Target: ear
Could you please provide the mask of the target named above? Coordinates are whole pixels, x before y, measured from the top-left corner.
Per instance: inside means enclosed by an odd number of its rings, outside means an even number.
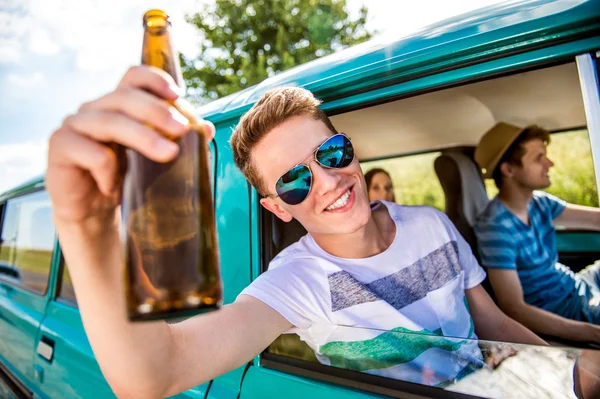
[[[283,221],[288,222],[292,220],[292,215],[286,210],[276,201],[272,198],[267,197],[260,199],[260,204],[265,208]]]
[[[513,173],[513,165],[512,165],[508,162],[504,162],[500,165],[500,169],[503,177],[508,177],[508,178],[512,177]]]

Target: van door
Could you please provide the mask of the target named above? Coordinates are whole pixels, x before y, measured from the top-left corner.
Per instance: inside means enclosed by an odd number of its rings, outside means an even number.
[[[84,330],[76,299],[68,269],[61,258],[60,266],[57,272],[55,295],[48,305],[46,315],[42,323],[36,345],[44,347],[46,352],[39,351],[34,360],[34,366],[39,376],[38,380],[39,388],[45,397],[66,399],[87,398],[114,398],[115,396],[104,377],[96,360]],[[208,383],[173,397],[182,399],[187,398],[203,399]]]
[[[115,396],[103,376],[87,339],[76,303],[61,297],[50,300],[46,315],[41,325],[40,332],[36,340],[37,351],[33,363],[36,373],[39,390],[46,398],[114,398]]]
[[[43,190],[8,200],[2,205],[2,226],[0,236],[0,334],[0,360],[7,370],[25,385],[29,387],[34,385],[35,378],[32,361],[32,357],[35,350],[35,340],[44,312],[48,297],[49,278],[51,269],[55,238],[51,222],[51,214],[49,197]]]

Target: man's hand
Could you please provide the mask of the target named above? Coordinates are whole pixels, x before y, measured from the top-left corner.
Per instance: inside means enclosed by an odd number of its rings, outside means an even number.
[[[120,146],[132,148],[155,162],[168,162],[177,155],[179,146],[159,134],[156,129],[176,139],[187,132],[187,119],[166,101],[179,101],[179,89],[169,75],[155,67],[137,66],[129,69],[113,92],[82,105],[77,113],[66,118],[61,127],[50,137],[46,183],[51,199],[56,223],[77,223],[93,221],[92,225],[114,222],[114,212],[120,200],[125,165]],[[214,126],[204,121],[209,142],[214,137]]]

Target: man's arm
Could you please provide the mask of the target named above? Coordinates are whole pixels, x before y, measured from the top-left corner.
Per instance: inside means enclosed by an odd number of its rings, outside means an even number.
[[[559,216],[554,221],[554,225],[565,227],[569,229],[576,229],[600,231],[600,209],[591,207],[571,204],[567,204],[565,208]]]
[[[547,345],[547,343],[522,325],[509,317],[499,309],[481,285],[475,287],[465,291],[471,316],[475,325],[475,330],[479,338],[486,340],[520,343],[538,345]]]
[[[589,323],[571,320],[528,304],[524,301],[524,297],[521,284],[516,270],[502,269],[495,269],[489,268],[488,275],[498,301],[499,306],[506,314],[530,329],[535,332],[563,338],[575,341],[596,342],[600,342],[600,326],[596,326]]]
[[[121,398],[159,398],[173,395],[212,379],[247,362],[263,350],[291,325],[283,316],[262,302],[250,296],[241,296],[236,302],[217,311],[194,317],[177,324],[158,322],[131,323],[127,320],[122,276],[120,268],[121,256],[117,230],[110,230],[105,235],[91,235],[86,231],[59,222],[58,226],[60,239],[74,284],[78,304],[88,338],[105,377],[116,395]]]
[[[283,316],[262,302],[250,296],[241,296],[235,303],[225,306],[220,310],[191,318],[176,324],[161,322],[132,323],[127,320],[122,276],[120,268],[121,260],[118,231],[110,229],[103,235],[91,235],[88,230],[58,222],[58,227],[60,239],[75,287],[78,304],[88,338],[105,377],[116,395],[121,398],[159,398],[173,395],[212,379],[249,361],[292,325]]]
[[[121,240],[119,232],[121,217],[119,206],[121,198],[124,166],[114,144],[134,149],[155,162],[172,161],[178,152],[178,146],[156,132],[150,126],[175,138],[187,133],[189,128],[178,111],[163,100],[178,101],[178,89],[169,75],[155,68],[140,66],[130,69],[113,92],[81,106],[77,113],[65,119],[62,126],[52,134],[49,145],[46,185],[52,201],[54,221],[64,256],[72,278],[80,312],[87,336],[105,377],[117,395],[122,398],[158,398],[171,395],[209,380],[248,361],[262,350],[282,332],[290,327],[290,323],[278,313],[258,300],[243,296],[235,303],[220,310],[192,318],[178,324],[169,325],[163,321],[157,322],[130,323],[127,319],[124,292]],[[214,125],[205,122],[207,140],[211,140],[214,134]]]

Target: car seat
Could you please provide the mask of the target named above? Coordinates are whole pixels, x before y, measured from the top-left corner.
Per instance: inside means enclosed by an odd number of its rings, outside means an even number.
[[[459,232],[470,246],[475,257],[480,261],[477,241],[473,227],[478,216],[485,208],[489,202],[481,172],[472,157],[475,148],[469,147],[468,148],[456,149],[445,151],[434,161],[434,168],[445,195],[445,212]],[[493,291],[486,277],[482,285],[494,299]]]

